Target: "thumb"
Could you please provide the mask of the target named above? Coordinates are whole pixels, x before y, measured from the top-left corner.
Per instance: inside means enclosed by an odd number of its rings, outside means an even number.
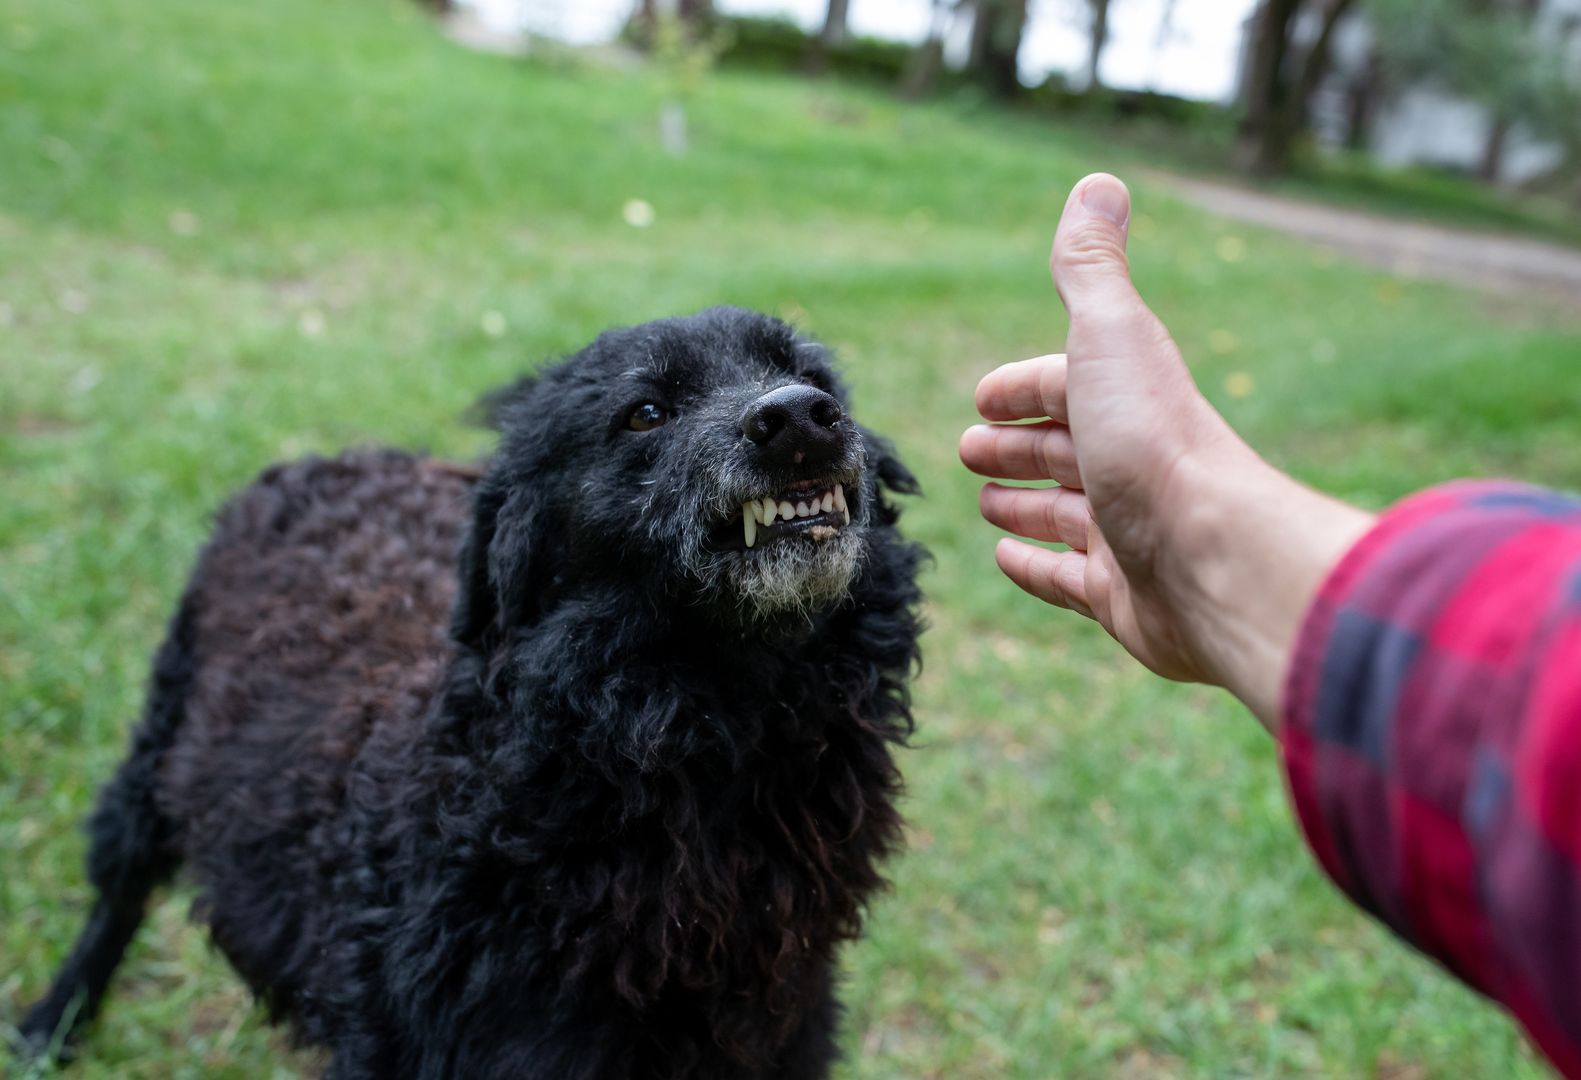
[[[1050,262],[1052,277],[1071,318],[1067,341],[1066,402],[1080,470],[1090,495],[1105,500],[1105,464],[1121,471],[1151,466],[1158,455],[1175,451],[1165,434],[1184,435],[1200,415],[1201,399],[1169,331],[1148,307],[1131,282],[1126,246],[1131,203],[1124,183],[1102,172],[1083,179],[1071,192],[1055,235]]]
[[[1074,320],[1099,309],[1127,312],[1141,301],[1131,284],[1126,249],[1130,211],[1130,195],[1125,185],[1113,175],[1101,173],[1087,176],[1071,191],[1057,229],[1049,264],[1056,288]]]

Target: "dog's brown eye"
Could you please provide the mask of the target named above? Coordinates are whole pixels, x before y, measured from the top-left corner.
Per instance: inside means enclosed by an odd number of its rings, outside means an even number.
[[[647,431],[662,425],[669,419],[669,413],[664,407],[652,402],[644,402],[636,407],[632,412],[628,420],[628,428],[637,431]]]

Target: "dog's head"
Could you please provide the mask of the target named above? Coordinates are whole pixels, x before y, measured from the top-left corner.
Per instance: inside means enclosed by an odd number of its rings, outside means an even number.
[[[719,309],[608,332],[573,357],[496,395],[492,402],[503,443],[477,495],[477,518],[465,565],[457,632],[463,641],[492,625],[522,625],[543,605],[617,586],[631,603],[703,606],[755,621],[830,609],[845,599],[877,534],[895,519],[880,489],[914,493],[917,484],[884,442],[856,423],[827,351],[774,318],[739,309]]]

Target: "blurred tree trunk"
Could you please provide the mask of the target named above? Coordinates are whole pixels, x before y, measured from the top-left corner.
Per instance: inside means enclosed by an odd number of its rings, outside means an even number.
[[[661,15],[677,18],[690,26],[711,20],[715,14],[712,0],[637,0],[627,27],[636,44],[644,50],[651,49],[654,39],[656,26]],[[455,0],[443,0],[451,4]]]
[[[967,67],[968,74],[994,97],[1004,100],[1015,97],[1019,91],[1018,59],[1027,13],[1027,0],[975,0],[973,21]]]
[[[820,74],[825,68],[829,51],[845,41],[848,35],[848,18],[849,0],[828,0],[825,20],[821,31],[811,44],[807,58],[806,69],[813,74]]]
[[[918,45],[903,76],[899,90],[902,97],[914,100],[928,96],[936,87],[938,74],[942,68],[943,44],[939,38],[930,38]]]
[[[1504,155],[1508,140],[1510,126],[1508,121],[1501,115],[1494,114],[1491,118],[1478,169],[1478,178],[1485,183],[1496,186],[1502,176]]]
[[[899,92],[905,98],[915,100],[932,93],[943,65],[943,41],[953,9],[951,0],[932,0],[928,34],[913,53],[901,80]]]
[[[645,51],[651,50],[659,14],[659,0],[636,0],[636,4],[627,22],[626,31],[634,45]]]
[[[1494,106],[1478,169],[1478,178],[1489,185],[1497,185],[1502,176],[1504,160],[1513,119],[1506,113]],[[1502,6],[1514,12],[1515,16],[1525,21],[1528,31],[1541,6],[1541,0],[1502,0],[1481,0],[1479,7],[1485,11],[1492,7]]]
[[[848,22],[849,0],[828,0],[825,21],[818,39],[827,47],[842,43],[848,35]]]
[[[1177,0],[1163,0],[1158,27],[1154,37],[1150,67],[1151,71],[1146,88],[1154,91],[1157,87],[1157,74],[1162,68],[1162,56],[1175,35],[1175,19]]]
[[[1361,71],[1352,81],[1348,88],[1344,144],[1348,150],[1365,151],[1370,144],[1374,119],[1383,88],[1383,66],[1378,52],[1374,48],[1369,53]]]
[[[1101,90],[1100,63],[1103,52],[1108,41],[1108,20],[1110,0],[1088,0],[1091,11],[1087,73],[1088,77],[1087,88],[1088,92]],[[1170,18],[1170,11],[1166,7],[1165,19]]]
[[[1286,171],[1296,139],[1306,130],[1311,97],[1328,71],[1333,32],[1354,4],[1354,0],[1328,0],[1322,3],[1318,33],[1311,46],[1298,56],[1293,37],[1303,10],[1317,10],[1317,3],[1307,6],[1300,0],[1264,0],[1256,14],[1245,96],[1245,110],[1234,155],[1237,168],[1259,177],[1277,176]]]
[[[1300,0],[1262,0],[1251,19],[1251,35],[1242,90],[1243,112],[1236,151],[1237,163],[1242,169],[1250,167],[1263,131],[1267,128],[1280,103],[1281,75],[1290,41],[1294,19],[1300,6]]]

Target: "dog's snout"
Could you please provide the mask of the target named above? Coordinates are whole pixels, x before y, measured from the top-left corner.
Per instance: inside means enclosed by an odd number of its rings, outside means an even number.
[[[775,389],[755,399],[744,411],[740,423],[742,433],[761,453],[773,458],[782,458],[799,462],[811,455],[835,453],[841,444],[842,436],[836,426],[844,415],[837,400],[827,393],[812,386],[793,384]]]

